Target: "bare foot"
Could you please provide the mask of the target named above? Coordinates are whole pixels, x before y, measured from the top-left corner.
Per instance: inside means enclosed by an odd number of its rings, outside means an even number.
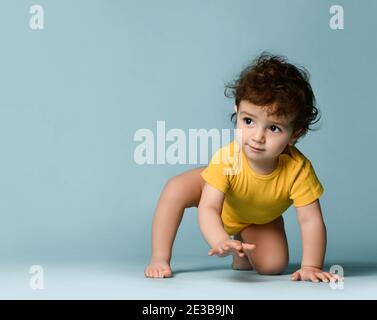
[[[246,256],[242,257],[240,257],[236,254],[234,254],[233,257],[233,261],[232,268],[235,270],[253,270],[253,268],[250,263],[247,257]]]
[[[146,268],[144,272],[145,276],[149,278],[168,278],[172,276],[172,271],[170,267],[169,263],[164,260],[152,260],[148,266]]]

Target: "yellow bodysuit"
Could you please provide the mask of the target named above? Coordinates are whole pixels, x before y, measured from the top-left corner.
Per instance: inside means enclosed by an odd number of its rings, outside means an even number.
[[[226,232],[230,235],[235,235],[250,224],[265,224],[274,220],[284,213],[292,203],[297,207],[304,206],[318,199],[323,194],[323,188],[316,175],[311,163],[296,147],[288,145],[283,153],[279,155],[278,164],[275,170],[267,175],[258,174],[250,167],[245,153],[235,140],[216,152],[208,166],[201,174],[205,181],[225,194],[221,217]]]

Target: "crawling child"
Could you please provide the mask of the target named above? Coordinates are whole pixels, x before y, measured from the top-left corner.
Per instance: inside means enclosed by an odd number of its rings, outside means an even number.
[[[282,214],[293,204],[296,210],[302,238],[302,258],[300,268],[291,275],[291,280],[305,280],[315,282],[341,280],[338,275],[325,272],[323,268],[326,246],[326,229],[321,210],[319,199],[323,192],[323,187],[318,179],[311,163],[295,145],[311,128],[309,127],[318,121],[318,111],[307,71],[287,62],[284,57],[263,53],[241,72],[238,79],[226,87],[225,94],[235,100],[233,116],[238,133],[236,139],[216,152],[208,166],[190,170],[172,178],[167,182],[161,194],[154,217],[152,231],[152,258],[144,273],[147,277],[160,278],[173,276],[170,264],[173,243],[185,209],[191,207],[198,207],[200,229],[211,248],[207,254],[222,256],[233,254],[233,270],[253,269],[260,274],[268,275],[281,274],[287,266],[289,258],[287,241]]]

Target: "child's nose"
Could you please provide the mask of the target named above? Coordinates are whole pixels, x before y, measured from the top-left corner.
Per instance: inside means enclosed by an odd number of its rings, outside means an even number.
[[[261,128],[254,128],[252,135],[251,133],[251,138],[254,143],[259,143],[261,144],[265,142],[265,133],[263,129]]]

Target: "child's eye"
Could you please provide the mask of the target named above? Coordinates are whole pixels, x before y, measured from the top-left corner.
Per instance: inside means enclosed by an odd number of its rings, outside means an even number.
[[[250,118],[248,117],[244,117],[246,118],[243,118],[243,121],[248,125],[252,124],[250,123],[254,121]]]
[[[281,132],[281,129],[274,125],[272,127],[271,125],[271,130],[274,132]],[[275,131],[276,128],[278,131]]]

